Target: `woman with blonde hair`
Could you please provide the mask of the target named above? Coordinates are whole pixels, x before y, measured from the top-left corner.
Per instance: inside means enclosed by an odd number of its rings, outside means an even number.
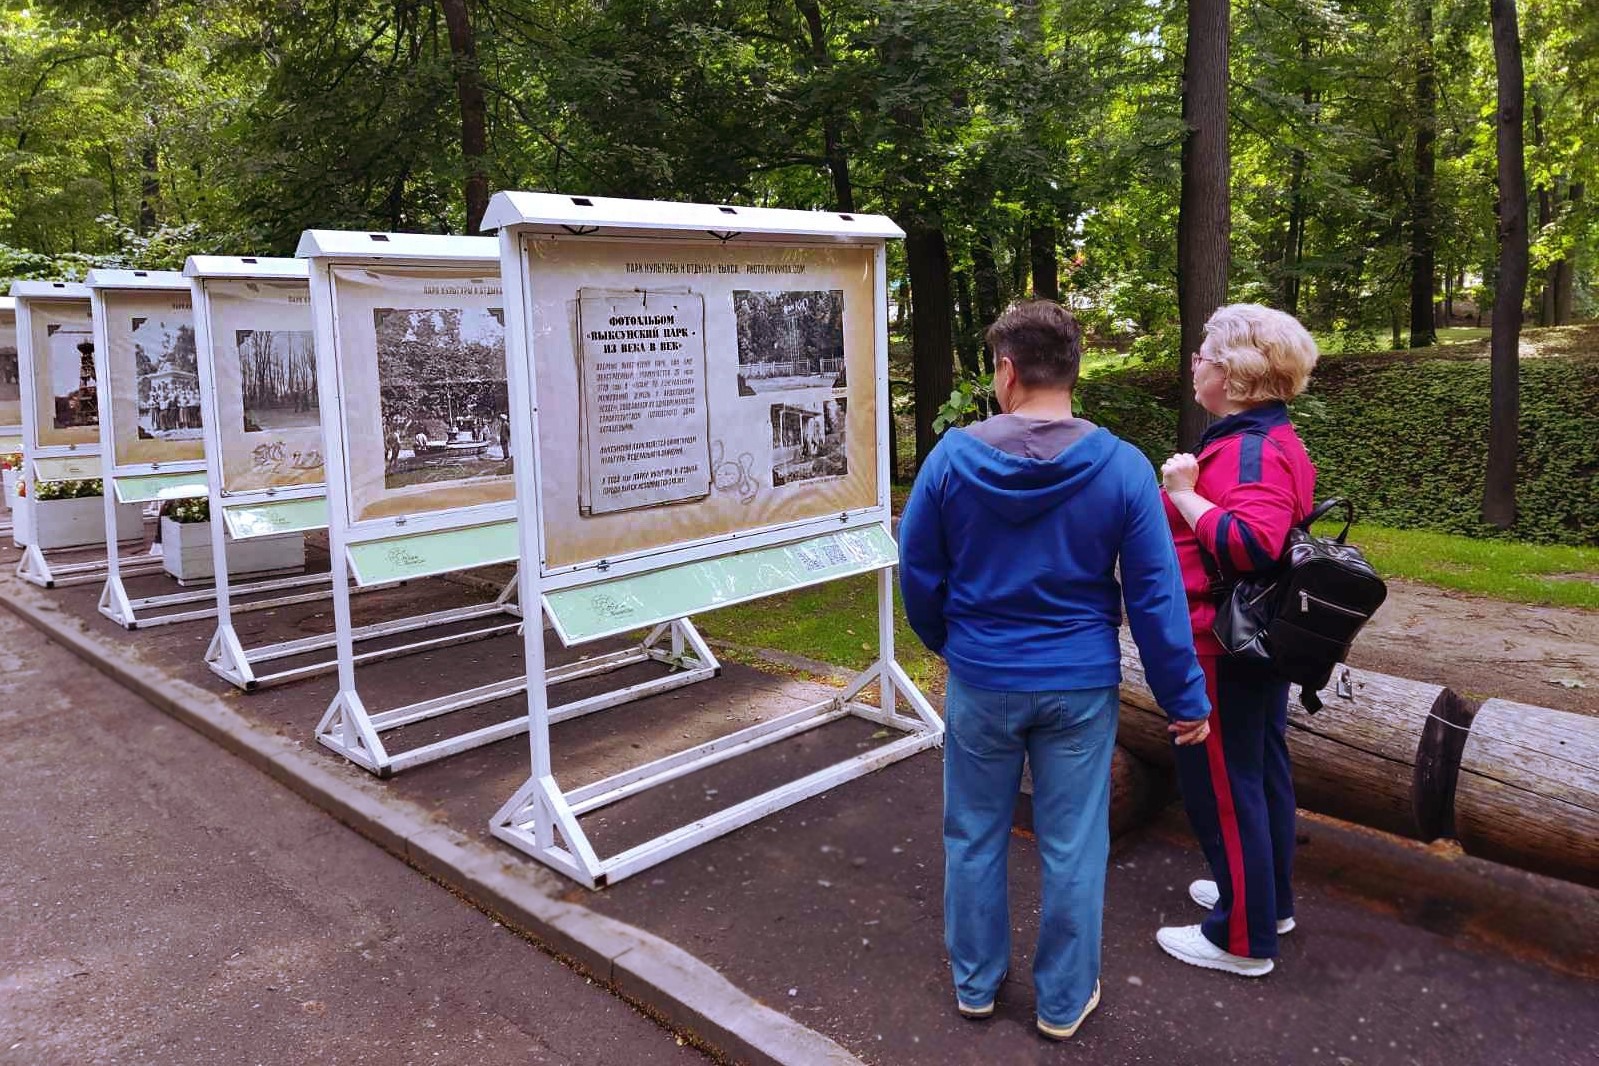
[[[1270,670],[1228,659],[1212,632],[1218,591],[1243,574],[1272,568],[1280,556],[1289,530],[1313,510],[1316,471],[1289,418],[1287,403],[1304,390],[1317,359],[1316,344],[1294,317],[1253,303],[1222,307],[1207,321],[1202,347],[1192,355],[1194,398],[1218,420],[1203,434],[1197,454],[1174,454],[1161,468],[1165,507],[1179,558],[1196,648],[1213,709],[1210,733],[1202,744],[1174,748],[1180,787],[1189,817],[1213,876],[1190,884],[1190,897],[1210,913],[1200,924],[1159,929],[1156,940],[1167,953],[1192,965],[1258,978],[1272,971],[1278,937],[1294,928],[1291,870],[1294,839],[1295,800],[1285,732],[1289,684]]]

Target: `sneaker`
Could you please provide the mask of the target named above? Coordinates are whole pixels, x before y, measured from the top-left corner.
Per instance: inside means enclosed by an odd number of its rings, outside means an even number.
[[[1056,1025],[1046,1022],[1041,1018],[1037,1018],[1037,1028],[1040,1034],[1048,1039],[1059,1041],[1069,1039],[1075,1034],[1089,1014],[1096,1009],[1100,1001],[1100,985],[1097,981],[1091,996],[1078,1017],[1068,1025]]]
[[[1204,936],[1199,925],[1190,926],[1161,928],[1157,933],[1156,939],[1161,948],[1180,961],[1203,968],[1218,970],[1248,977],[1259,977],[1270,973],[1275,966],[1272,959],[1256,959],[1232,954],[1217,947]]]
[[[1219,899],[1219,890],[1216,881],[1202,879],[1192,882],[1189,887],[1189,893],[1192,900],[1205,909],[1213,909]],[[1287,934],[1297,928],[1293,916],[1276,921],[1276,930],[1279,935]]]
[[[982,1005],[970,1005],[957,999],[957,1009],[963,1017],[977,1020],[989,1018],[993,1015],[995,1008],[995,1001],[991,1000]]]

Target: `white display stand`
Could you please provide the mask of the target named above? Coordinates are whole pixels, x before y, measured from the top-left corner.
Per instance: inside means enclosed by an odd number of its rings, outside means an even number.
[[[20,474],[24,495],[19,498],[13,540],[25,550],[16,570],[19,578],[46,589],[103,581],[108,571],[108,558],[118,552],[115,536],[107,541],[105,555],[87,560],[60,561],[58,553],[40,546],[32,532],[40,483],[103,478],[98,429],[84,426],[78,433],[63,432],[45,422],[54,407],[50,352],[37,350],[35,338],[57,319],[71,319],[88,342],[91,301],[89,289],[81,283],[52,281],[17,281],[10,286],[16,313],[18,366],[21,398],[23,467]],[[157,573],[162,569],[158,551],[139,552],[119,558],[123,571],[129,575]],[[103,518],[96,523],[105,531]],[[81,553],[84,549],[62,549]]]
[[[517,694],[527,688],[524,675],[373,713],[357,689],[350,599],[351,589],[517,560],[515,501],[474,502],[471,493],[453,495],[454,506],[429,506],[430,500],[401,501],[379,516],[366,513],[358,494],[375,492],[367,467],[375,441],[379,464],[386,469],[386,432],[375,409],[378,376],[375,353],[353,351],[352,336],[371,322],[372,310],[352,311],[340,304],[355,275],[368,290],[410,284],[410,292],[436,274],[441,292],[462,284],[463,273],[482,275],[466,284],[478,296],[498,289],[498,247],[492,238],[307,230],[297,252],[308,259],[327,470],[328,528],[339,689],[317,728],[317,741],[381,777],[515,735],[528,729],[525,715],[405,750],[391,750],[382,733]],[[712,676],[718,664],[690,625],[661,627],[671,634],[670,647],[662,646],[665,632],[637,647],[542,671],[547,685],[573,680],[652,660],[689,668],[631,688],[578,700],[557,710],[569,718]],[[476,609],[475,617],[510,616],[511,621],[480,632],[482,636],[519,628],[523,610],[513,599],[518,583],[513,579],[494,602]],[[355,396],[348,384],[359,376],[371,395]],[[378,486],[387,486],[386,473],[378,473]]]
[[[166,298],[174,316],[193,329],[189,282],[179,271],[91,270],[86,280],[92,304],[96,364],[101,396],[99,421],[108,541],[114,526],[116,503],[152,503],[208,496],[203,435],[191,439],[200,458],[169,460],[128,458],[129,441],[137,438],[137,429],[121,423],[116,409],[132,397],[131,410],[137,411],[136,382],[116,370],[110,346],[131,343],[127,309],[121,305],[132,298]],[[215,586],[135,598],[128,595],[120,558],[115,551],[108,552],[107,577],[99,605],[100,612],[128,630],[214,618],[218,612]],[[277,593],[323,582],[322,576],[301,573],[234,587],[233,592],[242,595]],[[253,610],[299,602],[300,596],[293,595],[251,603]],[[202,413],[205,405],[203,394],[197,404]]]
[[[489,826],[496,837],[590,887],[605,886],[806,798],[942,742],[943,723],[894,658],[893,566],[898,561],[890,532],[885,241],[904,235],[884,217],[502,192],[493,198],[484,225],[499,230],[516,452],[533,460],[516,466],[522,604],[544,603],[563,641],[571,644],[657,623],[658,629],[691,612],[868,571],[877,574],[878,658],[837,696],[584,786],[567,791],[552,774],[550,725],[556,720],[544,685],[527,687],[532,774]],[[641,474],[616,473],[591,482],[581,511],[565,489],[573,463],[570,421],[557,408],[588,399],[556,395],[541,377],[571,373],[574,352],[650,352],[651,374],[673,375],[686,337],[704,351],[708,417],[678,435],[639,446],[689,441],[696,454]],[[783,399],[789,393],[762,396],[744,380],[782,389],[778,375],[825,372],[809,393],[835,397],[846,388],[828,379],[839,359],[779,365],[780,354],[753,354],[747,369],[742,337],[731,336],[739,299],[776,303],[795,294],[784,290],[857,285],[844,312],[844,358],[850,359],[851,434],[864,434],[872,445],[849,464],[850,478],[876,468],[852,495],[847,477],[818,481],[822,499],[836,481],[854,502],[822,515],[791,485],[788,450],[817,454],[823,441],[797,432],[794,442],[782,436],[791,411],[799,418],[821,417]],[[739,755],[852,715],[904,735],[606,858],[599,856],[579,821],[580,816]],[[681,473],[688,484],[671,501],[710,516],[698,531],[673,508],[642,503],[629,516],[644,546],[586,555],[572,528],[599,530],[620,544],[629,531],[603,514],[606,485],[670,483]],[[616,405],[631,397],[645,422],[670,394],[614,362],[596,369],[596,420],[577,432],[578,450],[592,449],[595,430],[614,434]],[[770,403],[770,473],[756,453],[733,457],[712,420],[762,420]],[[837,281],[791,281],[831,255],[852,255],[853,275],[834,262],[820,273]],[[529,676],[540,674],[546,650],[540,633],[524,635]],[[764,520],[738,526],[739,504],[770,494]],[[712,486],[700,496],[702,444],[709,445]],[[607,260],[599,281],[584,273],[588,259]],[[738,348],[736,394],[728,377],[730,353]],[[648,313],[630,316],[615,311],[634,299]],[[880,706],[856,698],[876,684]],[[912,714],[898,714],[895,698],[904,697]],[[591,330],[590,305],[601,309]]]
[[[290,533],[302,534],[328,528],[326,489],[322,479],[288,478],[256,477],[251,484],[236,485],[226,469],[232,420],[242,415],[232,404],[223,404],[218,359],[237,357],[232,345],[218,343],[216,302],[236,293],[239,286],[274,286],[285,292],[295,289],[309,302],[309,265],[305,259],[250,257],[195,256],[186,262],[184,273],[191,285],[202,388],[206,403],[205,436],[211,522],[211,552],[215,572],[218,627],[204,657],[211,670],[239,688],[249,690],[336,671],[337,657],[273,669],[272,665],[336,647],[337,636],[331,632],[246,648],[233,621],[235,613],[330,598],[333,594],[331,574],[316,575],[315,589],[267,601],[237,604],[224,562],[230,550],[229,541],[244,544]],[[495,620],[489,627],[356,654],[357,665],[450,646],[506,632],[518,623],[501,601],[401,618],[352,629],[351,640],[357,643],[480,618]],[[319,423],[315,448],[324,447]],[[392,584],[378,584],[369,589],[390,588]]]
[[[0,400],[0,456],[23,453],[20,403],[14,416],[10,414],[5,401]],[[11,537],[15,528],[14,502],[18,499],[14,491],[15,480],[21,474],[19,470],[5,472],[5,491],[0,500],[0,538]],[[15,299],[9,296],[0,296],[0,336],[10,331],[12,355],[0,354],[0,364],[18,359],[17,351],[19,344],[14,335],[16,330]],[[20,377],[10,382],[3,380],[10,376],[11,366],[0,366],[0,389],[9,384],[14,386],[20,395]],[[0,349],[6,346],[0,341]]]

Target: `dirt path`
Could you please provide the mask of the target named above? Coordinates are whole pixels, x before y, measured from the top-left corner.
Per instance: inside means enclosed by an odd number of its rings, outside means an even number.
[[[1351,665],[1448,686],[1474,699],[1496,697],[1599,716],[1599,612],[1570,608],[1525,606],[1390,580],[1388,600],[1356,643]]]

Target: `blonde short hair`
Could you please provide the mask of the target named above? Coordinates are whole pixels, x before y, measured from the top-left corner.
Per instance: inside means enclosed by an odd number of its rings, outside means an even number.
[[[1318,359],[1318,349],[1308,330],[1293,316],[1258,304],[1233,304],[1218,309],[1205,324],[1205,354],[1219,361],[1226,372],[1226,393],[1230,399],[1247,404],[1276,400],[1289,401],[1304,391]]]

